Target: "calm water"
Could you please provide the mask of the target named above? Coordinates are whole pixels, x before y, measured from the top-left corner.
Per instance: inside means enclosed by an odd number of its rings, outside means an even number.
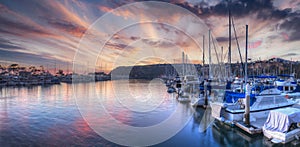
[[[181,121],[181,117],[188,115],[193,115],[187,123],[176,135],[166,141],[155,146],[260,146],[267,145],[262,136],[249,136],[237,129],[232,128],[214,123],[204,132],[199,132],[199,125],[205,110],[199,108],[193,113],[195,109],[189,106],[189,104],[177,102],[173,95],[166,94],[166,88],[161,84],[152,83],[147,81],[129,81],[129,94],[120,89],[127,83],[123,82],[110,81],[104,82],[75,84],[74,88],[71,84],[65,84],[43,87],[43,86],[15,88],[0,88],[0,146],[75,146],[118,146],[118,145],[106,140],[95,132],[86,122],[82,117],[76,104],[82,101],[86,102],[87,108],[94,105],[93,100],[99,97],[104,98],[103,103],[110,114],[117,120],[125,124],[137,127],[145,127],[154,125],[162,122],[173,114],[176,109],[179,110],[175,121]],[[118,127],[113,124],[105,124],[106,120],[101,118],[97,118],[96,114],[88,114],[86,117],[98,119],[102,127],[109,130]],[[140,105],[135,108],[140,111],[144,110],[146,112],[139,112],[129,108],[136,104]],[[151,110],[145,109],[148,105],[153,105]],[[150,97],[155,100],[148,103]],[[157,93],[151,95],[151,91],[156,91]],[[160,131],[156,133],[163,133],[164,129]],[[121,101],[125,103],[116,103]],[[169,126],[174,125],[171,122]],[[119,91],[117,95],[115,91]],[[76,101],[74,93],[76,93]]]

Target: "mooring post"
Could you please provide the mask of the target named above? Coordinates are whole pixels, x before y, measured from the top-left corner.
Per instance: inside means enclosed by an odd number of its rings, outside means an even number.
[[[247,65],[248,51],[247,53],[248,47],[248,25],[246,25],[246,48],[245,55],[246,53],[245,62],[245,73],[244,78],[246,79],[244,79],[246,84],[245,89],[245,97],[246,95],[245,102],[245,111],[244,118],[244,122],[248,127],[250,124],[250,96],[251,88],[247,78],[248,78],[247,75]]]
[[[244,118],[244,122],[247,126],[250,125],[250,96],[251,88],[249,83],[247,83],[245,89],[246,89],[245,92],[246,97],[245,100],[245,111]]]

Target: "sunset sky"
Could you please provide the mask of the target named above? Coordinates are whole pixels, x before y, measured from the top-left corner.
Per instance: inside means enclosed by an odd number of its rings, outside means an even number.
[[[164,0],[175,6],[165,3],[157,3],[153,5],[140,3],[136,5],[134,0],[84,0],[80,1],[74,0],[29,0],[23,1],[11,0],[0,0],[0,64],[18,63],[24,65],[42,65],[49,68],[56,66],[63,69],[70,68],[73,61],[85,66],[107,71],[119,66],[125,65],[163,63],[169,62],[176,63],[181,62],[181,51],[184,50],[188,55],[191,62],[196,63],[202,63],[202,35],[208,35],[208,29],[212,30],[213,37],[216,41],[216,51],[221,55],[221,46],[223,46],[223,60],[227,63],[228,41],[228,9],[231,8],[239,43],[243,54],[245,47],[245,25],[249,24],[249,56],[254,60],[276,57],[292,60],[300,60],[300,14],[300,0],[232,0],[230,4],[226,1],[218,0]],[[238,54],[235,38],[232,38],[232,61],[238,61]],[[199,23],[198,19],[205,24],[208,28]],[[81,57],[76,59],[75,53]],[[113,9],[123,6],[117,10]],[[188,16],[188,13],[194,14]],[[119,28],[127,25],[127,27]]]

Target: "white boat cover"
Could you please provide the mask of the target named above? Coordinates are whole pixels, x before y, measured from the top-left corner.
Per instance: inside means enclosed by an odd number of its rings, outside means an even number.
[[[283,108],[275,110],[270,111],[270,112],[266,121],[264,125],[264,127],[268,130],[282,132],[287,132],[289,128],[292,123],[299,123],[300,121],[300,109],[288,107],[289,108]]]

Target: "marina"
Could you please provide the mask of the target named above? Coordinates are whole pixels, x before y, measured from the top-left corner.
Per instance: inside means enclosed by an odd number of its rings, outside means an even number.
[[[121,117],[117,119],[123,123],[138,126],[146,126],[158,123],[172,115],[175,108],[179,120],[191,115],[191,118],[180,132],[167,141],[156,146],[174,145],[183,144],[174,140],[179,137],[192,141],[191,147],[200,145],[192,135],[199,137],[197,141],[205,139],[208,146],[213,142],[214,146],[236,146],[235,138],[240,138],[247,144],[258,146],[285,144],[295,146],[300,144],[299,136],[300,98],[300,85],[296,77],[297,73],[276,75],[270,72],[264,75],[254,75],[247,77],[247,61],[245,61],[243,77],[224,77],[222,72],[218,72],[218,65],[202,65],[187,64],[187,56],[182,51],[182,59],[183,63],[175,65],[162,64],[136,67],[136,72],[131,66],[122,68],[131,68],[133,73],[149,68],[161,72],[160,77],[156,77],[158,74],[144,78],[145,74],[140,77],[135,74],[131,74],[125,79],[119,72],[125,69],[116,69],[107,74],[103,72],[97,72],[85,74],[65,73],[61,70],[53,74],[43,69],[21,67],[17,63],[6,67],[1,65],[1,95],[0,102],[3,106],[0,118],[2,127],[10,124],[5,123],[12,120],[6,114],[9,110],[8,103],[17,101],[21,98],[31,106],[31,100],[28,96],[43,92],[52,94],[49,101],[63,105],[67,104],[66,109],[73,109],[78,106],[80,111],[80,103],[84,102],[84,108],[95,107],[85,101],[96,103],[99,95],[104,99],[103,103],[109,110],[118,109],[113,111],[116,115],[122,113]],[[24,145],[46,144],[50,145],[63,144],[51,136],[47,137],[54,140],[53,144],[41,140],[33,142],[20,141],[6,142],[5,139],[1,139],[0,144],[13,145],[24,143]],[[160,100],[160,105],[155,110],[140,114],[132,110],[128,111],[122,107],[137,106],[143,110],[151,106]],[[97,135],[93,135],[94,141],[90,144],[109,145],[117,145]],[[48,102],[48,97],[40,94],[33,102],[41,105],[42,109],[48,109],[44,102]],[[278,131],[270,130],[270,122],[279,126],[285,125],[289,127],[288,131]],[[59,118],[63,116],[51,108],[52,113],[58,113],[54,116],[54,121],[58,121],[64,125],[72,120],[60,122]],[[4,128],[1,138],[11,138],[18,134],[10,134]],[[80,127],[86,126],[85,131],[93,132],[93,128],[81,120]],[[97,120],[104,122],[106,129],[112,129],[116,127],[106,120]],[[62,136],[75,132],[79,135],[87,135],[79,130],[73,130],[67,133],[60,132]],[[39,111],[37,113],[36,123],[45,123]],[[224,142],[217,139],[228,135],[233,135],[226,139],[234,142]],[[38,128],[33,132],[45,135],[45,130]],[[82,145],[71,138],[67,144]],[[157,98],[149,103],[140,103],[146,99]],[[134,91],[134,97],[127,97],[128,91]],[[208,75],[197,75],[204,70],[208,70]],[[284,117],[273,116],[278,112],[283,112]],[[77,98],[73,100],[70,91],[74,92]],[[293,122],[284,121],[293,115]],[[145,97],[149,89],[152,97]],[[124,102],[124,104],[116,104],[116,101]],[[29,132],[24,127],[19,130]],[[14,95],[13,91],[17,91],[18,95]],[[74,113],[70,115],[78,116],[79,114]],[[16,108],[17,112],[24,110]],[[185,131],[192,128],[192,131]],[[40,110],[43,114],[45,110]],[[19,119],[24,119],[21,115]]]
[[[202,147],[247,147],[300,146],[300,26],[300,0],[211,0],[162,0],[147,1],[135,0],[131,1],[123,0],[109,1],[97,0],[75,1],[45,1],[30,0],[26,1],[0,1],[0,147],[21,146],[89,146],[104,147],[109,146]]]
[[[54,71],[54,74],[43,68],[44,67],[37,68],[33,66],[30,67],[20,66],[17,64],[12,64],[8,66],[6,66],[0,65],[0,87],[13,86],[27,86],[48,85],[59,84],[63,82],[65,83],[69,83],[76,82],[74,83],[82,82],[103,81],[111,80],[110,79],[110,75],[107,74],[103,72],[96,72],[87,74],[65,73],[64,74],[63,70]]]
[[[20,145],[31,146],[44,144],[51,146],[61,144],[65,144],[77,146],[88,146],[92,145],[101,146],[117,146],[117,145],[105,140],[93,131],[82,118],[76,108],[75,99],[72,98],[72,86],[68,84],[63,83],[59,85],[54,85],[46,87],[40,86],[29,88],[24,87],[20,88],[6,87],[8,88],[1,88],[0,111],[0,120],[1,128],[0,133],[0,144],[9,146]],[[203,133],[198,130],[201,125],[202,117],[205,113],[205,109],[199,108],[195,108],[186,103],[180,103],[176,100],[176,96],[167,94],[162,104],[159,108],[146,114],[140,114],[133,111],[125,111],[125,108],[117,107],[114,113],[122,113],[122,116],[118,115],[117,119],[124,123],[136,126],[147,126],[161,122],[170,115],[177,106],[181,115],[193,114],[191,118],[183,129],[176,135],[170,139],[155,146],[174,146],[178,145],[199,146],[203,145],[208,146],[243,146],[246,144],[250,146],[264,146],[272,143],[259,134],[254,136],[249,135],[239,128],[223,125],[217,121],[209,126]],[[97,82],[96,86],[101,89],[106,96],[113,98],[113,93],[109,90],[115,82],[111,81]],[[139,94],[143,94],[148,81],[137,81],[130,84],[135,87],[144,87],[141,89],[136,89]],[[89,83],[77,83],[77,87],[86,91],[90,91],[94,85]],[[163,88],[164,85],[153,85],[157,90]],[[103,124],[105,128],[116,127],[108,124]],[[181,120],[180,116],[177,121]],[[27,132],[25,135],[23,132]]]
[[[51,146],[61,144],[75,145],[76,146],[88,145],[104,146],[102,145],[117,146],[117,145],[105,140],[94,132],[81,117],[77,110],[75,100],[72,96],[72,85],[64,83],[63,84],[48,86],[38,86],[30,88],[24,87],[17,88],[9,87],[0,88],[1,99],[0,100],[0,122],[1,126],[0,135],[0,143],[6,145],[21,145],[30,146],[43,144]],[[205,109],[201,108],[193,107],[188,103],[181,103],[176,100],[176,95],[172,94],[167,94],[166,89],[163,85],[152,85],[158,89],[165,89],[165,96],[164,101],[160,107],[154,111],[145,114],[141,114],[131,111],[125,113],[122,107],[117,108],[115,113],[121,113],[124,115],[117,118],[124,123],[139,126],[147,126],[153,124],[159,123],[169,116],[176,107],[179,107],[180,113],[187,114],[193,114],[191,118],[183,129],[176,135],[167,141],[155,146],[168,146],[179,145],[198,146],[202,145],[209,146],[243,146],[246,144],[250,146],[268,146],[274,144],[265,137],[262,133],[251,135],[241,129],[227,125],[215,120],[205,131],[199,131],[199,128],[206,124],[201,124],[202,117],[205,113]],[[113,98],[113,94],[110,90],[115,82],[113,81],[106,81],[104,82],[97,82],[96,85],[108,97]],[[131,85],[135,87],[144,87],[141,89],[135,89],[139,94],[143,94],[148,82],[143,80],[132,82]],[[94,85],[90,83],[77,83],[76,86],[86,91],[90,91]],[[287,145],[295,146],[300,145],[293,142]],[[117,126],[106,125],[103,127],[115,127]],[[66,139],[61,140],[62,136]],[[18,106],[22,103],[22,107]],[[177,121],[180,121],[180,116]],[[27,132],[26,134],[21,132]]]

